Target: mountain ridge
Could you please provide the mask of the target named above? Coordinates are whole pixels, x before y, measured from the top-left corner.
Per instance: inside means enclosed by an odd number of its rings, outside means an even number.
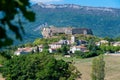
[[[40,10],[40,8],[43,9],[54,9],[52,10],[57,9],[70,9],[74,10],[72,9],[77,10],[83,10],[81,11],[85,10],[84,11],[92,12],[93,11],[107,13],[115,15],[114,14],[117,16],[117,13],[120,13],[120,9],[116,8],[112,8],[102,7],[96,7],[86,6],[82,6],[74,4],[50,4],[36,3],[38,4],[34,4],[32,7],[33,9],[36,5]]]
[[[93,8],[106,9],[120,9],[120,8],[116,8],[108,7],[98,7],[88,6],[84,6],[77,4],[45,4],[41,2],[35,4],[33,5],[38,5],[42,7],[43,8],[66,8],[64,7],[76,8],[76,9],[86,7]]]
[[[120,9],[110,8],[93,7],[83,6],[72,4],[48,4],[38,3],[40,4],[35,4],[32,6],[32,10],[36,13],[37,17],[36,19],[39,19],[39,22],[36,24],[40,24],[47,23],[50,25],[59,26],[64,26],[62,27],[69,26],[78,27],[79,24],[79,28],[81,26],[85,26],[89,28],[89,24],[92,25],[97,25],[103,27],[103,28],[108,26],[109,29],[109,26],[113,27],[113,28],[118,25],[119,26],[120,24],[118,19],[120,18]],[[83,7],[78,9],[74,8],[71,8],[71,6],[74,6]],[[57,6],[53,8],[49,7],[49,8],[47,7],[52,5],[52,6]],[[92,21],[96,21],[97,23],[98,24],[91,22],[93,23],[89,23]],[[108,25],[112,23],[113,23],[115,24],[115,26],[113,25]],[[68,7],[62,7],[61,9],[61,6],[66,6]],[[103,24],[101,25],[100,22],[105,24]],[[64,24],[65,22],[66,24],[66,25]],[[59,7],[60,5],[60,8],[57,7]],[[96,36],[96,31],[95,34]],[[110,35],[105,35],[108,36]],[[43,6],[44,4],[44,8]],[[91,29],[91,26],[90,27]]]
[[[24,26],[24,27],[26,34],[24,37],[24,40],[34,41],[34,39],[42,37],[40,30],[41,25],[47,23],[49,25],[54,25],[56,27],[75,27],[84,28],[88,28],[92,29],[94,35],[100,37],[107,37],[105,36],[112,37],[116,37],[120,36],[120,9],[111,8],[91,7],[87,6],[83,6],[72,4],[43,4],[38,3],[40,4],[35,4],[31,6],[31,7],[33,11],[36,15],[36,19],[35,22],[30,23],[26,23]],[[55,7],[50,7],[51,5]],[[75,7],[76,5],[77,7],[77,8]],[[42,8],[41,6],[42,4]],[[49,9],[48,7],[49,5]],[[65,7],[66,6],[68,7]]]

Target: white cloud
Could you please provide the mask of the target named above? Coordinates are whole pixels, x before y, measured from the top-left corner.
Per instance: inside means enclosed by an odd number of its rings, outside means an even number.
[[[30,0],[30,2],[36,3],[41,2],[45,3],[52,2],[61,1],[63,0]]]

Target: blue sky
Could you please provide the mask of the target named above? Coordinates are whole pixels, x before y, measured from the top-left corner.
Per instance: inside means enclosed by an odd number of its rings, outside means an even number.
[[[120,0],[29,0],[33,3],[40,2],[51,4],[78,4],[84,6],[89,6],[102,7],[107,7],[120,8]]]

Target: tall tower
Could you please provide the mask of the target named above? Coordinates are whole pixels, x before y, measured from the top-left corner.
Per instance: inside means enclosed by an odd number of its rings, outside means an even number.
[[[75,36],[73,34],[71,37],[71,44],[75,43]]]
[[[87,35],[87,30],[84,30],[83,33],[85,35]]]

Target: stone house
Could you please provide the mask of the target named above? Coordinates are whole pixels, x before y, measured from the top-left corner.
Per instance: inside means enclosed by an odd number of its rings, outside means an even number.
[[[33,49],[29,47],[25,47],[27,48],[18,48],[18,50],[14,52],[14,56],[15,55],[27,54],[31,52],[32,52]]]
[[[73,53],[75,53],[75,51],[79,51],[84,52],[88,51],[86,47],[82,46],[74,46],[70,48],[70,51]]]

